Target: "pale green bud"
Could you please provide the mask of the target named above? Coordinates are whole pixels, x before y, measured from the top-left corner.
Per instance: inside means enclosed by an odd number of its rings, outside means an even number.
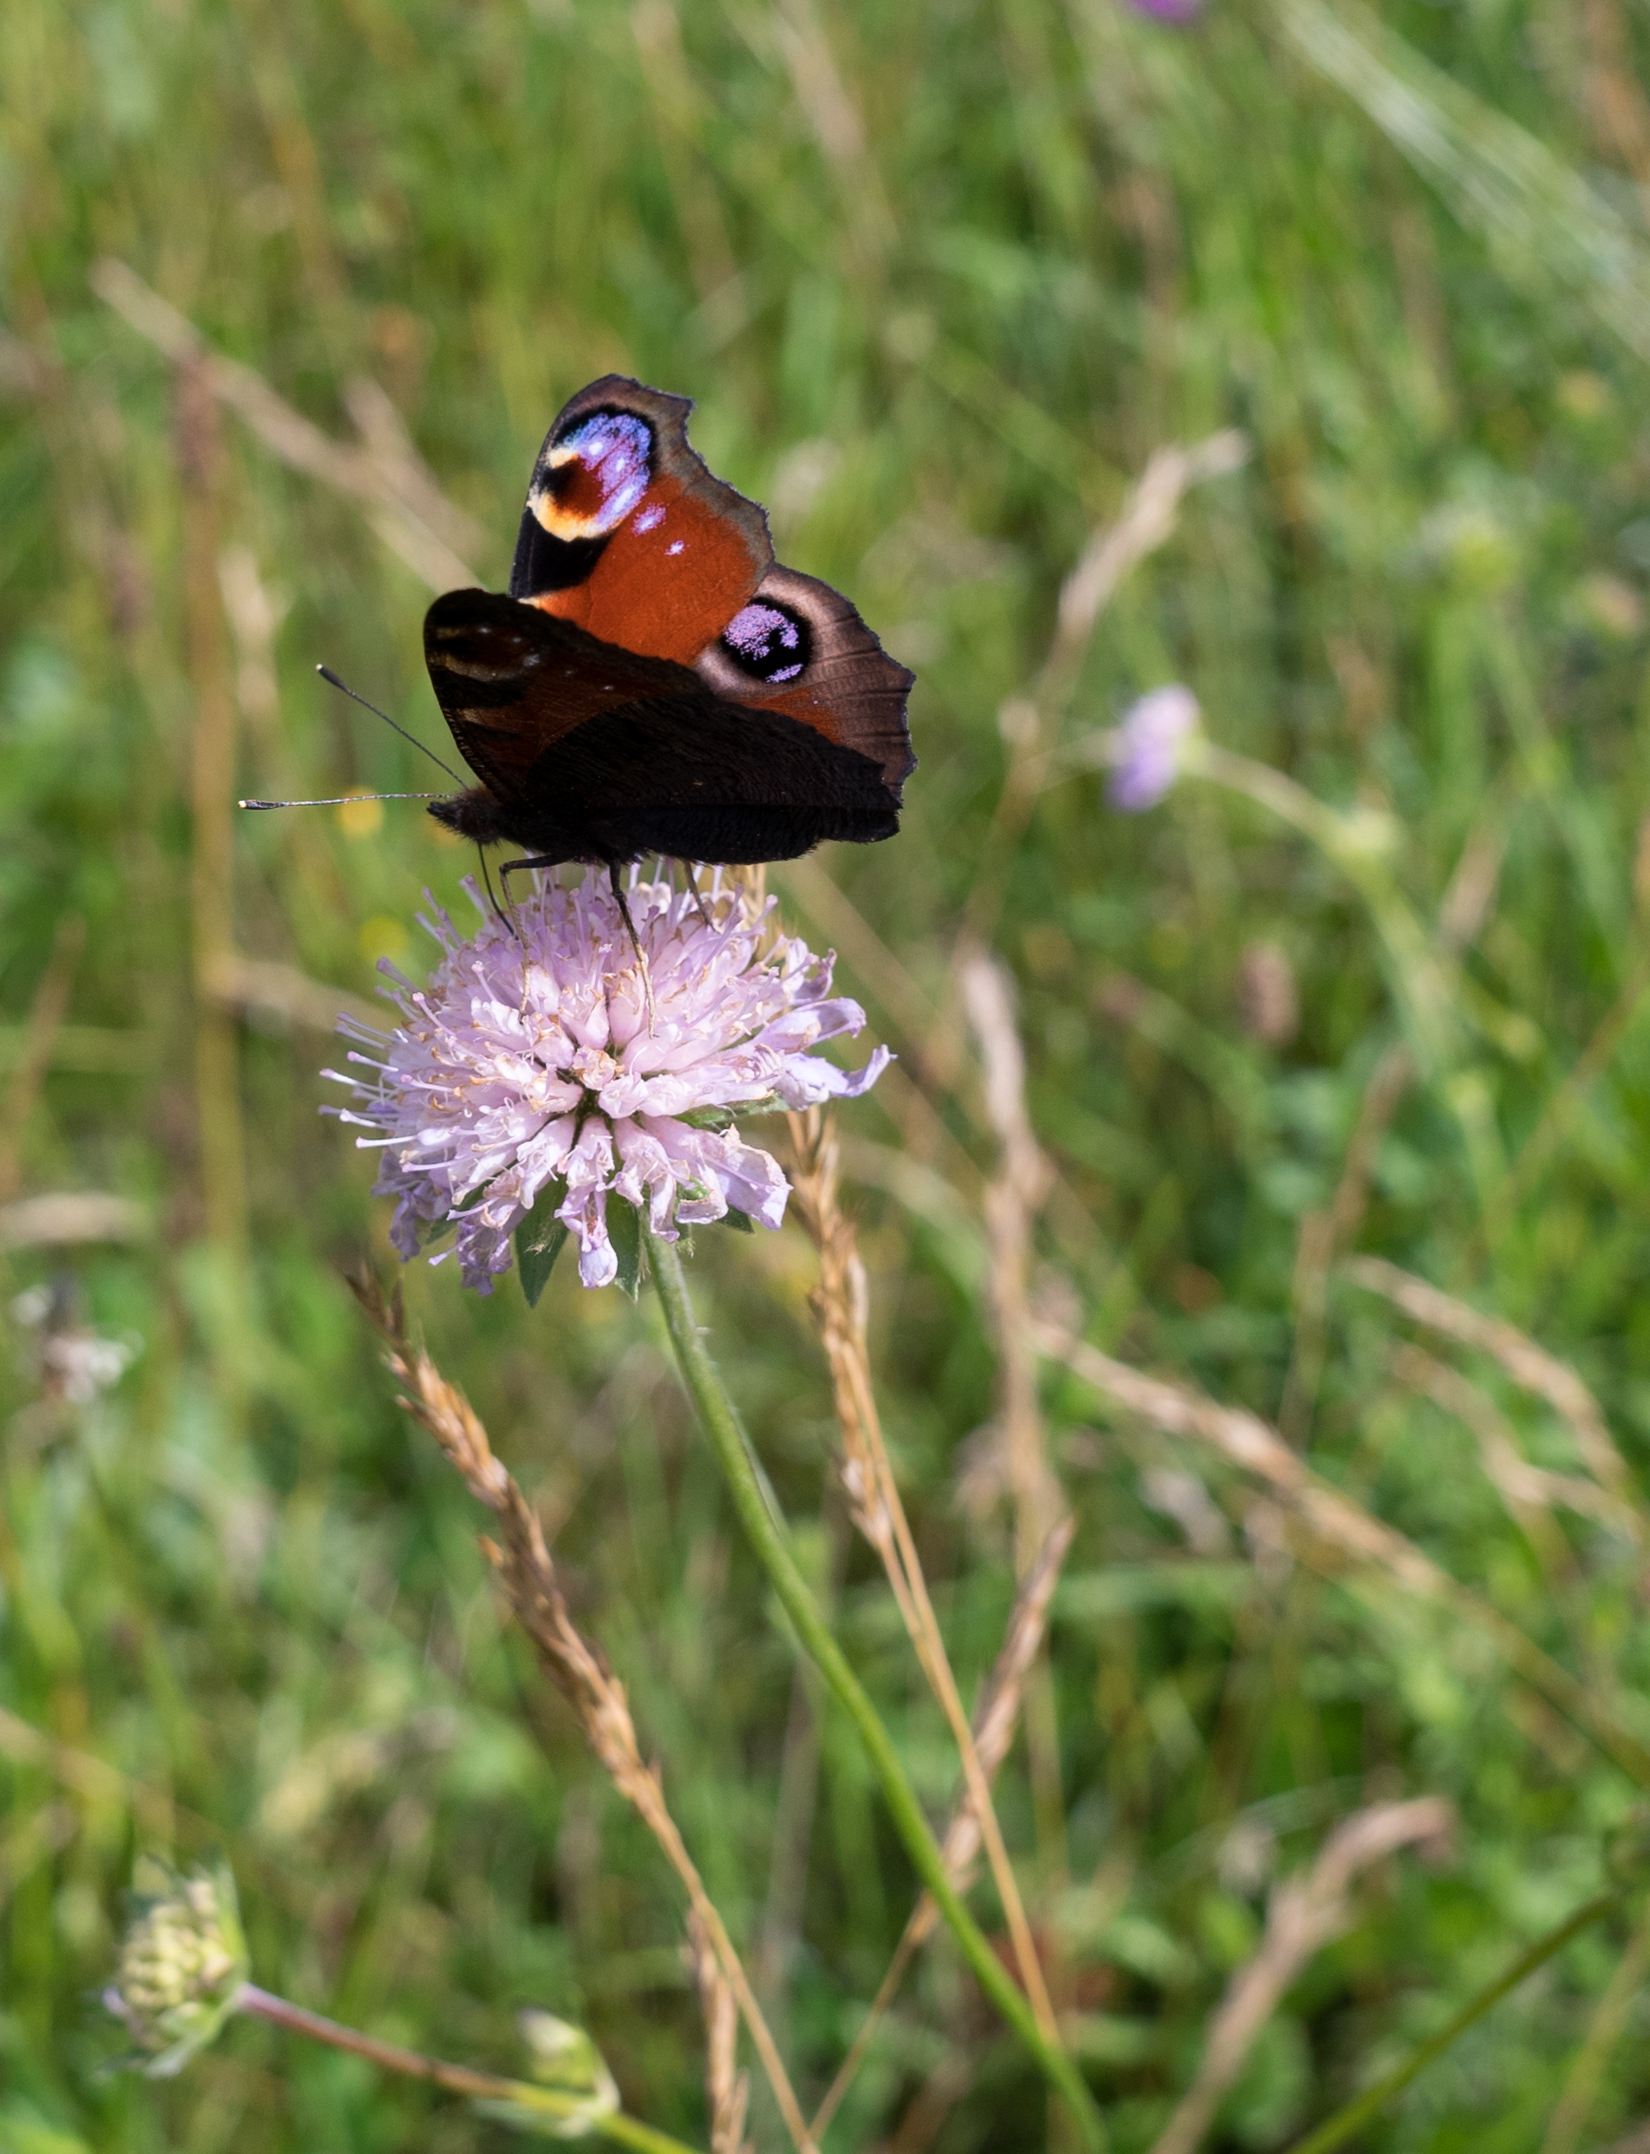
[[[152,2077],[172,2076],[213,2039],[234,2010],[249,1967],[233,1878],[227,1868],[198,1869],[183,1877],[155,1858],[140,1858],[134,1874],[135,1914],[124,1937],[114,1980],[103,1994],[106,2007],[124,2022],[140,2053],[129,2062]]]
[[[587,2135],[598,2121],[615,2113],[620,2106],[618,2088],[597,2047],[585,2031],[544,2011],[529,2009],[518,2014],[518,2025],[528,2052],[528,2069],[533,2084],[521,2083],[512,2098],[476,2102],[476,2110],[513,2128],[541,2136],[575,2138]]]

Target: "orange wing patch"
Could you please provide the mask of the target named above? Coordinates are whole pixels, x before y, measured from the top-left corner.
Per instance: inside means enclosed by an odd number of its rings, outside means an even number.
[[[535,599],[544,610],[574,622],[602,640],[636,652],[689,664],[744,606],[757,587],[761,574],[742,531],[668,475],[651,485],[641,505],[610,537],[584,582]]]
[[[748,602],[773,561],[765,514],[760,508],[712,475],[687,442],[686,419],[691,403],[613,375],[590,385],[564,408],[543,445],[530,488],[510,593],[602,640],[643,655],[689,664]]]

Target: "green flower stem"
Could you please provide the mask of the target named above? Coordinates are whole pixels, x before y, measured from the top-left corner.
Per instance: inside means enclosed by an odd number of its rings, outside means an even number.
[[[1391,818],[1376,810],[1335,811],[1282,772],[1198,738],[1184,749],[1184,771],[1246,796],[1307,837],[1357,889],[1369,910],[1381,942],[1390,984],[1407,1021],[1418,1059],[1427,1075],[1437,1075],[1460,1058],[1456,983],[1405,896],[1390,861],[1400,833]]]
[[[284,2028],[361,2057],[387,2071],[437,2085],[443,2090],[473,2099],[512,2103],[542,2113],[547,2120],[585,2120],[588,2133],[643,2154],[698,2154],[686,2143],[619,2113],[591,2116],[581,2097],[452,2064],[377,2039],[294,2004],[253,1984],[243,1984],[236,1998],[236,2009],[255,2014]]]
[[[1393,2069],[1296,2144],[1289,2154],[1325,2154],[1340,2146],[1527,1977],[1596,1920],[1623,1904],[1620,1889],[1605,1891],[1579,1908],[1548,1934],[1531,1946],[1500,1976],[1463,2007],[1403,2063]]]
[[[956,1889],[888,1731],[830,1631],[767,1504],[734,1409],[696,1326],[677,1248],[648,1233],[648,1250],[662,1310],[685,1388],[722,1467],[748,1540],[767,1572],[800,1641],[856,1729],[896,1827],[917,1870],[981,1986],[1072,2110],[1086,2147],[1100,2154],[1107,2144],[1103,2122],[1085,2080],[1064,2050],[1042,2032],[1024,1995],[991,1948]]]

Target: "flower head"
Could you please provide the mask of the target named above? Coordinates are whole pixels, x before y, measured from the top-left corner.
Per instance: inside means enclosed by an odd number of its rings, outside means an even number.
[[[612,892],[593,874],[573,888],[548,878],[504,920],[490,914],[472,880],[465,886],[484,923],[467,941],[439,908],[423,922],[445,952],[426,990],[417,990],[385,963],[402,1021],[391,1036],[341,1021],[362,1049],[348,1059],[377,1073],[369,1079],[327,1074],[352,1085],[357,1098],[342,1118],[376,1133],[358,1141],[385,1149],[376,1192],[398,1198],[391,1238],[404,1258],[435,1232],[454,1231],[464,1283],[484,1292],[512,1263],[512,1237],[543,1201],[578,1243],[580,1276],[587,1287],[611,1284],[620,1268],[609,1227],[609,1200],[617,1197],[662,1237],[736,1213],[771,1229],[780,1225],[790,1187],[774,1158],[742,1140],[736,1116],[862,1094],[892,1058],[879,1046],[863,1070],[849,1075],[810,1051],[827,1039],[860,1031],[865,1015],[855,1001],[830,996],[832,960],[765,929],[770,908],[723,896],[714,923],[701,916],[695,897],[664,882],[636,882],[627,897],[646,965],[645,980]]]
[[[179,2072],[197,2051],[211,2042],[237,2006],[248,1964],[233,1878],[225,1868],[195,1870],[185,1878],[154,1858],[143,1858],[136,1871],[136,1913],[123,1941],[115,1977],[104,1993],[105,2006],[123,2021],[141,2053],[137,2061],[149,2077],[167,2077]]]
[[[1135,702],[1124,715],[1113,742],[1108,797],[1113,806],[1126,813],[1141,813],[1158,804],[1169,793],[1181,768],[1184,745],[1198,730],[1201,714],[1197,700],[1188,688],[1176,683],[1156,689]]]

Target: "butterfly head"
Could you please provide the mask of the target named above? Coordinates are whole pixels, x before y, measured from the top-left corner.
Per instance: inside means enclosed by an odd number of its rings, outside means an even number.
[[[484,786],[477,785],[453,796],[437,799],[429,805],[428,813],[437,821],[461,836],[483,845],[499,842],[508,834],[504,827],[506,812],[495,796]]]

